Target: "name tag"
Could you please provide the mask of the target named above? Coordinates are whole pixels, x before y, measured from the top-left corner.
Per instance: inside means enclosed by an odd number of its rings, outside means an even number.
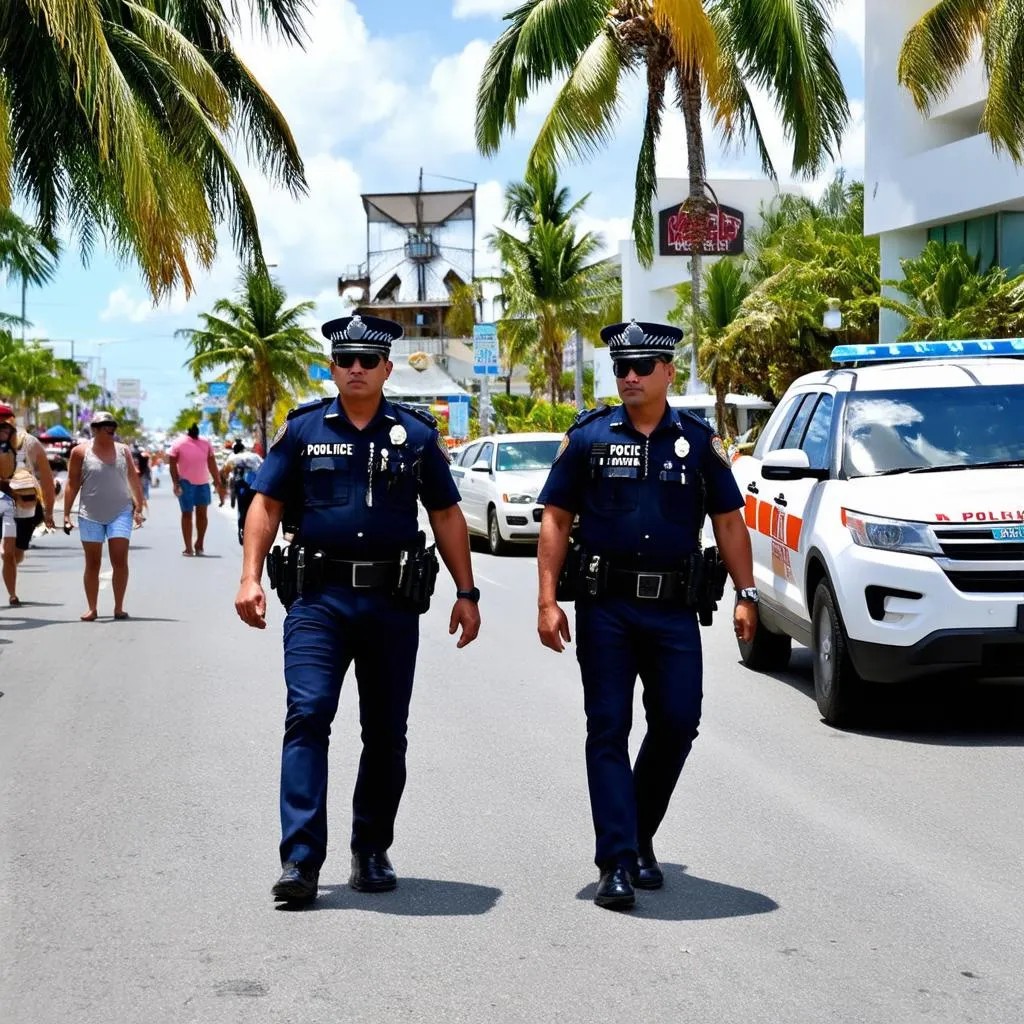
[[[308,458],[323,456],[340,456],[353,455],[354,444],[350,443],[335,443],[321,443],[307,444],[303,453]]]

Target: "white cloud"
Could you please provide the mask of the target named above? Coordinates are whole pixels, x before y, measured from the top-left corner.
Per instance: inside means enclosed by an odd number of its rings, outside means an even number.
[[[840,0],[833,9],[832,24],[837,34],[845,36],[855,46],[863,58],[865,48],[865,0]]]
[[[153,308],[151,300],[133,298],[125,287],[119,287],[109,295],[107,305],[99,317],[103,321],[119,320],[124,319],[134,323],[139,323],[145,320],[151,315]]]
[[[461,19],[484,16],[500,17],[514,8],[517,5],[509,0],[455,0],[452,15],[454,19]]]

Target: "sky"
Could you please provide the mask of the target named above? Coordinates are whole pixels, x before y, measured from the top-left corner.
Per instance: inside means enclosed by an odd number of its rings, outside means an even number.
[[[345,312],[335,284],[342,268],[365,260],[365,222],[360,193],[415,190],[421,166],[426,189],[459,188],[439,175],[477,183],[478,268],[489,260],[482,237],[501,221],[503,185],[521,178],[529,148],[552,93],[541,93],[527,104],[516,133],[493,159],[476,153],[473,131],[477,82],[491,44],[501,34],[501,16],[516,4],[506,0],[312,0],[305,50],[256,37],[237,41],[243,57],[287,117],[305,162],[310,194],[297,202],[250,170],[245,174],[259,219],[266,258],[293,301],[312,300],[318,305],[311,326]],[[71,239],[54,283],[27,293],[30,336],[52,339],[57,355],[91,359],[94,372],[105,371],[108,387],[119,377],[142,378],[142,416],[149,429],[164,429],[188,401],[195,384],[186,369],[187,344],[174,333],[198,325],[198,315],[234,289],[239,271],[229,242],[223,242],[212,268],[193,271],[198,286],[189,300],[179,292],[154,308],[137,268],[120,263],[99,245],[86,266]],[[629,234],[634,170],[642,124],[642,89],[638,80],[628,86],[620,127],[614,142],[591,162],[563,167],[562,177],[575,196],[591,194],[581,226],[601,233],[610,252]],[[838,163],[854,178],[862,177],[864,161],[864,0],[836,0],[833,51],[851,103],[851,122]],[[726,152],[708,133],[708,178],[761,176],[754,151]],[[682,118],[669,115],[656,159],[660,177],[686,177]],[[770,103],[754,100],[781,181],[788,182],[791,153]],[[19,312],[21,298],[19,285],[0,282],[0,311]],[[823,186],[836,169],[831,167],[811,188]]]

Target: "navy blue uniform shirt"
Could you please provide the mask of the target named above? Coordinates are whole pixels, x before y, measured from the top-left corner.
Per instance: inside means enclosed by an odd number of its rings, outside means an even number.
[[[295,409],[274,441],[254,483],[255,491],[299,508],[297,541],[340,558],[356,560],[391,559],[415,540],[418,531],[417,496],[429,512],[454,506],[461,499],[449,469],[449,457],[436,428],[411,411],[384,400],[373,420],[361,431],[346,416],[338,398]]]
[[[724,447],[713,431],[691,416],[667,407],[661,421],[648,438],[633,427],[623,406],[583,413],[566,437],[537,501],[580,515],[575,537],[589,551],[644,568],[668,568],[680,557],[699,550],[704,514],[721,514],[742,508],[745,504],[733,477]]]

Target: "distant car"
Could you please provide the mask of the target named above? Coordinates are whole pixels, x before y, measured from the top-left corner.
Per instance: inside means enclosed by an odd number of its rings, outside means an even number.
[[[469,444],[453,455],[452,471],[462,498],[461,504],[470,533],[486,537],[491,552],[496,555],[506,553],[513,544],[537,543],[542,510],[536,501],[562,440],[562,435],[555,433],[521,433],[484,436]]]

